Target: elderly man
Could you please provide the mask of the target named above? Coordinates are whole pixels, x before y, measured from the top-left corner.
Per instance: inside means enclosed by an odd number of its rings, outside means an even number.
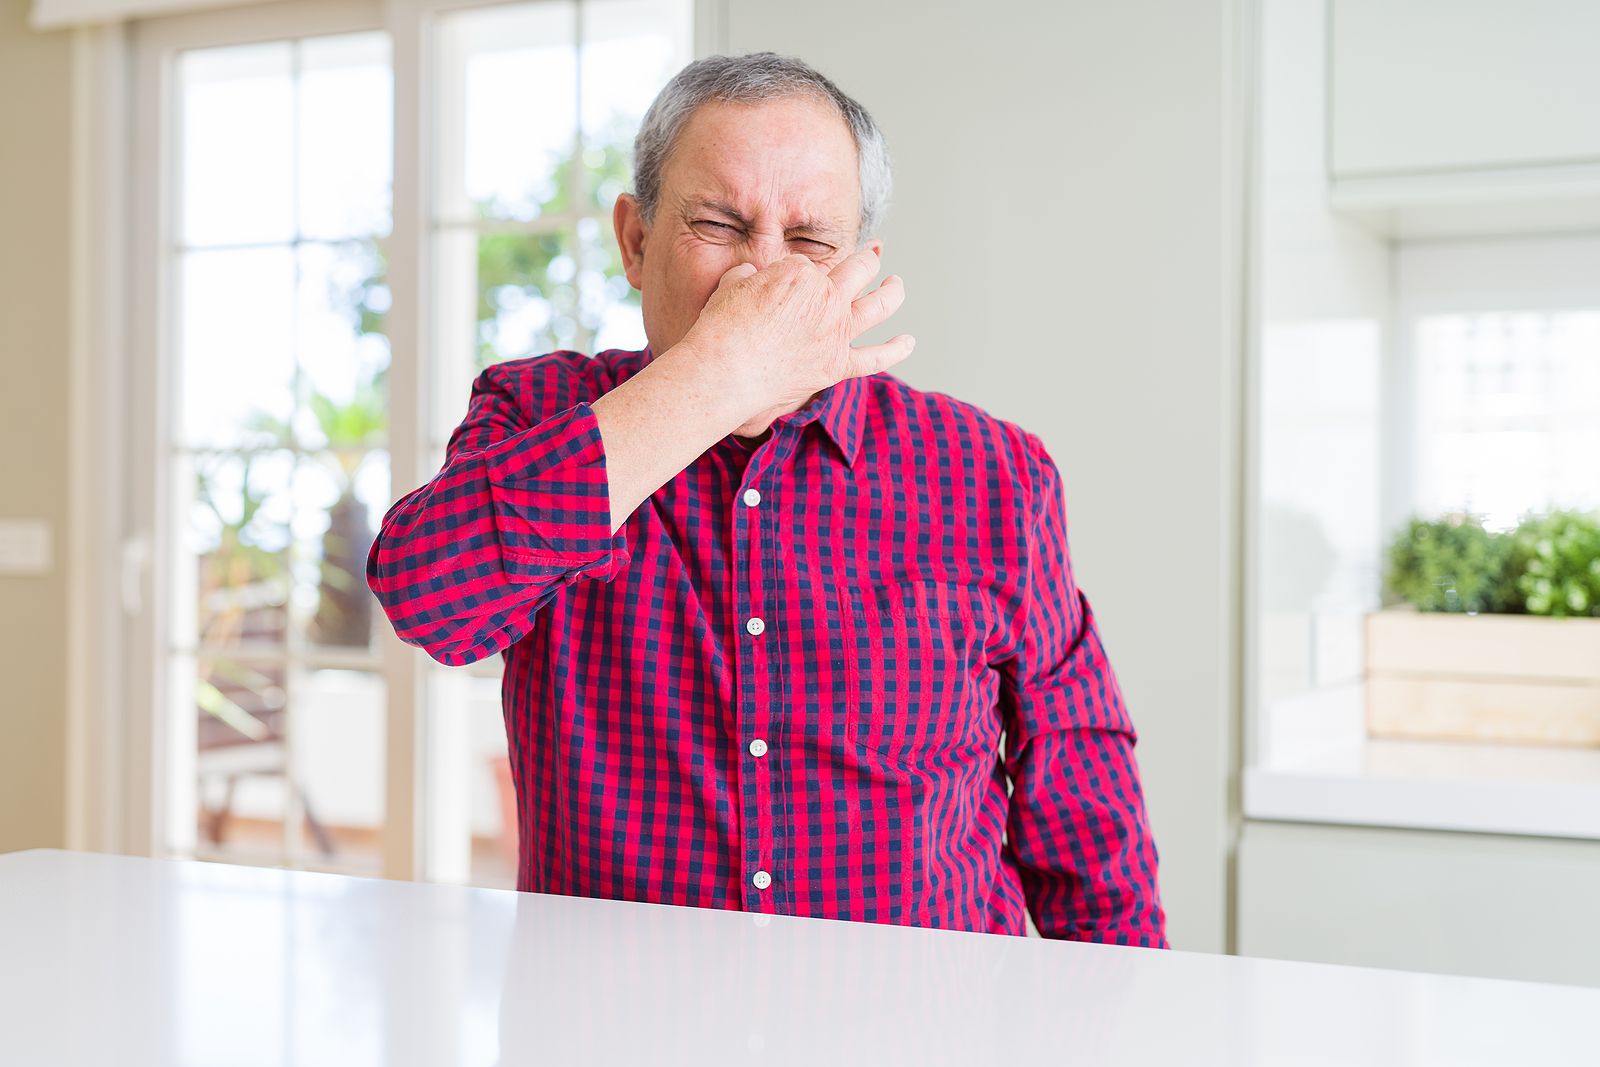
[[[866,110],[803,62],[769,53],[702,59],[679,72],[652,105],[635,140],[636,193],[618,198],[613,217],[628,280],[641,292],[647,347],[640,351],[556,352],[503,363],[480,374],[438,475],[391,506],[368,558],[368,581],[402,640],[453,666],[504,653],[503,703],[521,824],[518,889],[1024,935],[1029,913],[1043,936],[1165,948],[1164,916],[1134,751],[1136,734],[1069,559],[1060,473],[1036,436],[943,394],[921,392],[883,372],[912,353],[912,337],[856,347],[851,341],[893,315],[906,291],[894,274],[875,287],[890,176],[883,136]]]

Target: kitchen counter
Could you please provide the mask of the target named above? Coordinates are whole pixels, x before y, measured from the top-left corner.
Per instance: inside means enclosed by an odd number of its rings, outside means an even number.
[[[1277,702],[1265,711],[1258,760],[1244,771],[1243,805],[1245,817],[1252,819],[1600,840],[1600,747],[1373,738],[1366,735],[1364,689],[1359,683],[1325,687]]]
[[[1595,1064],[1600,990],[1354,968],[392,881],[207,863],[35,850],[0,855],[0,1063],[20,1065],[339,1065],[608,1064],[1070,1063],[1075,1065],[1278,1064]]]

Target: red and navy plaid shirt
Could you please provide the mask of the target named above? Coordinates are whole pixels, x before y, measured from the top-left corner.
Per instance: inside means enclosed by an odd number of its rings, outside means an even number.
[[[944,394],[918,391],[887,373],[837,383],[806,408],[777,419],[758,446],[730,434],[665,484],[611,534],[605,452],[591,403],[646,365],[645,351],[557,352],[493,366],[478,377],[440,473],[390,507],[368,558],[368,581],[401,639],[449,666],[504,654],[503,707],[519,810],[519,890],[1024,935],[1027,911],[1043,936],[1166,948],[1156,861],[1133,750],[1137,738],[1087,602],[1072,578],[1060,474],[1037,437]]]

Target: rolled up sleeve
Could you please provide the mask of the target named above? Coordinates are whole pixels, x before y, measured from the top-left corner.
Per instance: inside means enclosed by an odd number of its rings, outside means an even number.
[[[584,399],[531,425],[523,409],[490,367],[475,380],[466,418],[451,435],[444,466],[429,482],[398,499],[385,514],[367,558],[367,582],[400,638],[448,666],[465,665],[503,650],[532,631],[537,612],[567,586],[579,580],[611,580],[629,564],[631,551],[627,524],[612,534],[605,450],[592,406]]]

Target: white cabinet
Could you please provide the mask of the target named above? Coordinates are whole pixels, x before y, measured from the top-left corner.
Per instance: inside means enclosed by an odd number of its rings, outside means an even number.
[[[1585,0],[1331,0],[1331,164],[1336,177],[1350,176],[1600,162],[1600,5]]]
[[[1329,92],[1328,137],[1332,203],[1399,237],[1539,231],[1593,225],[1600,221],[1600,2],[1578,0],[1329,0]]]
[[[1247,821],[1238,853],[1238,950],[1241,955],[1600,986],[1600,842],[1477,834],[1358,828]]]

